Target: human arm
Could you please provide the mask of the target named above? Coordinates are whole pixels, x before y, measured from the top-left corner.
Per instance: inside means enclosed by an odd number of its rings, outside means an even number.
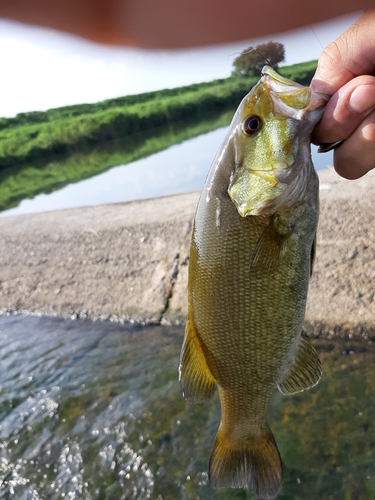
[[[0,0],[0,17],[12,19],[22,22],[44,26],[69,32],[98,42],[149,48],[177,48],[206,45],[253,39],[258,37],[286,31],[322,21],[361,9],[371,8],[374,0],[357,0],[355,4],[344,0],[314,0],[314,2],[303,2],[295,0],[264,0],[256,3],[245,0],[141,0]]]

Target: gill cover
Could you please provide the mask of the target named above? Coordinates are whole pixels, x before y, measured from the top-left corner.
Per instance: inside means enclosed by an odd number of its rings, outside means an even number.
[[[301,143],[309,139],[312,127],[306,113],[309,109],[311,93],[310,89],[278,75],[271,67],[264,66],[261,79],[243,100],[238,110],[232,137],[234,141],[235,153],[235,167],[231,176],[228,192],[238,211],[241,216],[264,214],[265,208],[270,205],[270,201],[278,198],[297,176],[298,172],[297,158],[299,157]],[[314,109],[318,106],[322,107],[322,100],[318,103],[314,103]],[[301,121],[306,122],[307,127],[302,125]]]

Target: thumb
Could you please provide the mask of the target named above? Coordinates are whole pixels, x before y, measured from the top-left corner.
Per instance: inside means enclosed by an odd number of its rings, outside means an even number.
[[[364,75],[372,75],[375,71],[375,44],[374,40],[375,24],[375,10],[367,12],[334,42],[327,46],[320,56],[317,69],[311,84],[312,89],[317,92],[333,95],[339,89],[349,81],[357,76]]]

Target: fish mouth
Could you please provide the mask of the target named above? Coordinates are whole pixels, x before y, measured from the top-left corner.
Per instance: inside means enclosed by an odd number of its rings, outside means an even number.
[[[261,73],[261,83],[267,88],[271,95],[274,103],[279,112],[283,114],[294,118],[301,119],[305,112],[323,111],[330,97],[327,95],[312,91],[310,87],[304,86],[280,75],[269,66],[264,66]]]
[[[275,98],[282,101],[286,106],[299,110],[304,109],[309,105],[310,101],[311,91],[309,87],[303,86],[280,75],[269,66],[264,66],[262,70],[262,82],[269,90],[274,97]]]

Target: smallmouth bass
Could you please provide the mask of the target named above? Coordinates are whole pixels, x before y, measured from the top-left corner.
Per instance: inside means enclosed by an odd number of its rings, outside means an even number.
[[[199,403],[211,398],[218,386],[222,413],[220,424],[209,463],[209,476],[212,486],[249,488],[263,499],[274,499],[282,487],[282,463],[274,437],[267,421],[268,402],[275,384],[283,394],[292,394],[312,387],[319,382],[322,372],[321,364],[314,349],[302,334],[309,280],[312,272],[319,207],[318,192],[318,178],[312,163],[310,149],[310,134],[323,113],[328,98],[277,74],[272,68],[264,66],[260,80],[239,105],[226,138],[211,167],[197,207],[192,238],[189,268],[189,312],[180,360],[179,375],[184,396],[190,403]]]

